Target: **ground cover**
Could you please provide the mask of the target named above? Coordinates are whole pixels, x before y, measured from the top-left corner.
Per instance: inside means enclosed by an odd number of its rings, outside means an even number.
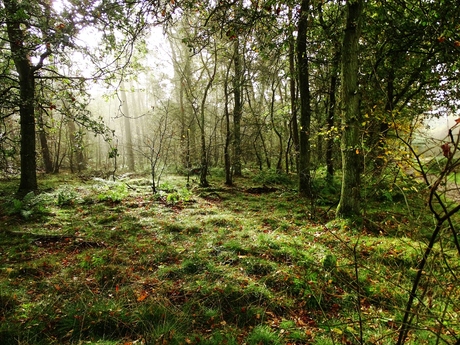
[[[333,220],[334,194],[315,205],[299,198],[289,181],[266,181],[262,177],[238,179],[234,188],[226,187],[216,178],[211,178],[211,188],[185,187],[185,178],[172,175],[160,188],[160,194],[153,196],[147,179],[140,176],[125,176],[114,182],[98,179],[78,179],[65,174],[42,178],[43,192],[36,196],[31,195],[20,201],[13,198],[16,181],[2,181],[0,224],[0,344],[359,344],[394,344],[418,264],[430,234],[432,222],[423,202],[422,193],[408,190],[402,198],[399,190],[373,195],[366,206],[366,216],[361,224]],[[447,230],[436,244],[433,258],[427,265],[407,344],[453,343],[460,333],[459,317],[459,286],[455,276],[460,262]]]

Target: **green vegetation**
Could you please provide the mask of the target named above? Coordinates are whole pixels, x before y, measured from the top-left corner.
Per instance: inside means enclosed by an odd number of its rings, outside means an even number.
[[[377,196],[367,203],[365,219],[358,224],[327,217],[331,205],[326,202],[316,206],[298,198],[287,175],[276,179],[270,174],[257,174],[254,178],[238,179],[238,188],[226,187],[211,179],[212,187],[187,189],[181,179],[172,177],[156,196],[152,196],[150,186],[141,179],[126,179],[115,183],[99,179],[80,182],[68,176],[65,186],[57,176],[46,177],[39,183],[48,187],[40,194],[27,196],[21,202],[4,193],[0,207],[0,344],[11,344],[339,344],[395,344],[411,287],[433,223],[424,205],[424,196],[409,188],[404,198]],[[459,311],[459,283],[454,279],[459,263],[450,232],[444,231],[435,245],[421,284],[422,292],[415,308],[416,314],[407,344],[436,344],[440,338],[448,342],[460,334]],[[5,190],[13,193],[15,181],[2,181]],[[408,206],[413,216],[406,216]],[[331,198],[337,197],[330,188]]]

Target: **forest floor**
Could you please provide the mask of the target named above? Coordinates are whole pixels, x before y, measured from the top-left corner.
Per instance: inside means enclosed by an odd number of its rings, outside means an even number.
[[[236,180],[235,187],[226,187],[217,177],[211,178],[211,188],[185,188],[185,177],[171,176],[160,186],[158,195],[152,195],[149,181],[141,176],[125,176],[114,182],[98,179],[79,179],[70,175],[56,175],[40,179],[42,193],[19,200],[13,199],[17,181],[1,181],[3,189],[0,198],[0,344],[318,344],[395,344],[418,262],[425,248],[433,225],[419,192],[403,197],[384,191],[366,203],[365,221],[358,223],[333,220],[334,203],[338,199],[329,186],[329,197],[318,198],[314,205],[298,197],[292,184],[246,177]],[[425,275],[407,343],[414,344],[454,343],[460,335],[460,289],[455,273],[459,266],[458,257],[446,230],[435,249],[438,262],[430,261]]]

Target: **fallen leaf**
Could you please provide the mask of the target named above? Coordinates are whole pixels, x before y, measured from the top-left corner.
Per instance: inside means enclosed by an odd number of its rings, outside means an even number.
[[[144,292],[143,290],[137,299],[138,302],[140,302],[146,299],[148,295],[149,294],[145,291]]]

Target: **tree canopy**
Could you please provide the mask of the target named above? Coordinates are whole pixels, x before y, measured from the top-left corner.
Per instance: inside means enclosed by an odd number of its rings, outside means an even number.
[[[19,168],[21,179],[18,194],[23,196],[36,188],[37,159],[42,157],[47,171],[52,171],[46,139],[57,113],[62,115],[60,122],[77,122],[80,135],[89,130],[102,135],[115,146],[107,117],[90,113],[91,82],[117,90],[123,80],[132,80],[145,90],[138,73],[159,73],[145,68],[154,40],[150,33],[154,26],[162,27],[169,40],[174,78],[166,77],[179,96],[166,95],[172,107],[172,117],[180,116],[179,149],[182,160],[173,163],[186,169],[200,166],[202,184],[206,184],[207,167],[219,164],[226,135],[228,174],[242,175],[242,167],[255,165],[264,168],[297,172],[299,179],[299,194],[314,199],[313,171],[324,164],[333,175],[334,166],[343,173],[342,190],[338,213],[346,217],[360,214],[360,175],[371,169],[382,170],[394,150],[387,149],[396,128],[402,126],[415,127],[426,114],[455,113],[457,109],[459,32],[457,22],[459,8],[449,1],[372,1],[366,2],[306,1],[301,3],[260,1],[177,2],[123,1],[35,1],[27,2],[8,0],[1,6],[2,50],[2,123],[5,129],[2,139],[5,170]],[[40,137],[41,154],[37,156],[35,131]],[[350,17],[355,6],[363,7],[355,20]],[[349,166],[355,168],[353,182],[348,183]],[[68,153],[56,156],[56,165],[75,149],[69,149]],[[227,135],[219,129],[224,125],[223,116],[228,118]],[[20,132],[15,125],[16,113],[20,118]],[[352,30],[356,30],[352,45],[348,41]],[[338,154],[337,141],[341,142],[342,159]],[[343,204],[355,205],[343,213]],[[19,167],[15,152],[21,152]],[[12,143],[20,139],[20,150]],[[197,84],[204,93],[197,95]],[[117,96],[121,104],[129,102]]]

